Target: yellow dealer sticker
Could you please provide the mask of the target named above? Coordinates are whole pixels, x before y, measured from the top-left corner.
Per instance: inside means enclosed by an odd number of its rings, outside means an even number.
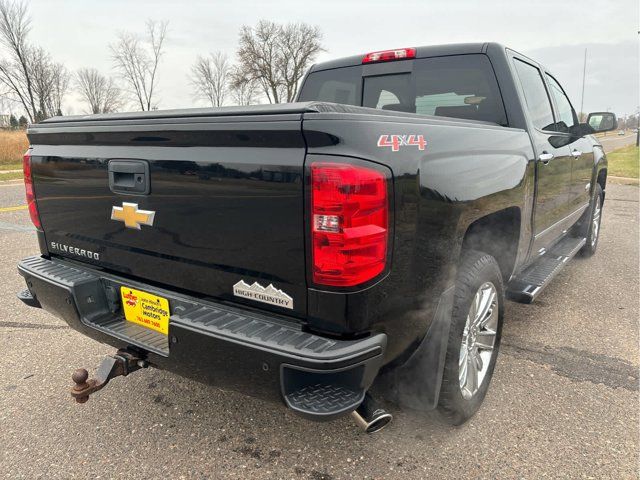
[[[167,299],[141,291],[125,287],[121,287],[121,295],[124,312],[126,320],[159,332],[168,336],[169,315],[169,305]]]

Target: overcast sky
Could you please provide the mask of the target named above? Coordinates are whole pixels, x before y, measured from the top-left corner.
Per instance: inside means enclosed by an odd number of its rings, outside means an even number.
[[[577,111],[580,107],[584,48],[588,49],[584,111],[611,110],[621,115],[632,113],[639,105],[639,0],[480,0],[363,1],[331,0],[237,1],[167,0],[31,0],[29,4],[33,24],[31,40],[49,50],[53,57],[73,70],[83,67],[95,67],[107,75],[113,72],[108,46],[121,30],[142,32],[146,18],[169,21],[166,54],[160,66],[159,108],[175,108],[205,105],[193,99],[188,73],[197,56],[219,49],[233,58],[236,48],[239,28],[244,24],[252,25],[261,19],[283,22],[302,21],[318,25],[323,32],[326,51],[317,61],[388,48],[463,42],[488,41],[501,42],[545,64],[558,78],[568,92]],[[83,107],[73,92],[66,101],[66,113],[83,113]]]

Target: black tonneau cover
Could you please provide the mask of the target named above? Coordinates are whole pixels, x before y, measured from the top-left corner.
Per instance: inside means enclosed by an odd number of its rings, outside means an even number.
[[[173,121],[187,122],[191,119],[201,121],[209,119],[238,117],[240,121],[249,121],[251,116],[260,121],[265,116],[269,115],[271,120],[279,115],[283,120],[285,116],[298,115],[318,113],[338,113],[382,116],[387,117],[416,118],[436,118],[440,121],[487,124],[487,122],[463,119],[437,117],[415,113],[386,110],[325,102],[315,102],[311,101],[281,104],[203,108],[178,109],[140,112],[131,112],[53,117],[37,124],[30,125],[27,133],[31,135],[36,134],[42,129],[65,127],[100,125],[117,125],[155,123],[173,123]]]
[[[55,123],[67,123],[140,119],[143,120],[173,118],[237,116],[292,114],[316,111],[313,106],[318,102],[300,102],[294,103],[259,105],[218,107],[177,109],[140,112],[124,112],[104,114],[95,114],[53,117],[38,124],[43,125]]]

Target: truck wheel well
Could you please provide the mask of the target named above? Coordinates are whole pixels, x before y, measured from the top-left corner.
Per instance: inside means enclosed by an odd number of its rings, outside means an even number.
[[[598,172],[597,181],[601,188],[603,193],[603,198],[602,200],[604,201],[606,182],[607,173],[607,169],[605,168]]]
[[[462,246],[463,250],[470,249],[481,251],[492,255],[499,264],[504,281],[508,281],[513,271],[517,254],[520,231],[521,219],[520,209],[516,207],[511,207],[478,219],[469,226],[465,234]]]

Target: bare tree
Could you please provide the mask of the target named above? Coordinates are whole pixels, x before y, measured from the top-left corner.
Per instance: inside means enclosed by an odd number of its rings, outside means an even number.
[[[89,106],[89,112],[93,114],[116,112],[122,105],[121,92],[115,83],[114,79],[103,75],[96,68],[83,68],[76,72],[75,81],[78,90],[82,98]]]
[[[282,92],[282,80],[277,70],[278,58],[278,39],[280,29],[276,23],[261,20],[255,28],[243,26],[240,32],[240,46],[237,54],[240,67],[245,78],[254,80],[259,83],[270,103],[279,103]]]
[[[41,48],[31,48],[30,68],[34,93],[38,101],[38,110],[36,122],[54,115],[62,115],[62,101],[68,89],[70,76],[66,68],[62,64],[53,62],[48,53]]]
[[[227,56],[220,52],[216,52],[207,57],[198,57],[191,71],[191,82],[195,90],[195,96],[208,101],[213,107],[219,107],[223,105],[229,92],[229,84],[231,71],[231,67]]]
[[[157,85],[157,76],[159,63],[163,53],[163,46],[167,30],[168,22],[157,22],[149,19],[146,23],[147,35],[144,40],[129,32],[122,32],[115,44],[110,45],[113,59],[119,73],[130,89],[142,111],[152,110],[158,107],[154,99],[154,95]]]
[[[55,112],[56,115],[62,115],[62,103],[64,98],[68,91],[70,82],[71,76],[65,66],[59,63],[55,63],[53,66],[52,85],[50,91],[50,111]]]
[[[242,77],[257,82],[268,99],[270,103],[289,102],[293,101],[297,92],[298,84],[304,73],[318,54],[323,50],[321,43],[322,35],[318,27],[313,26],[303,23],[297,23],[284,25],[262,20],[255,27],[243,26],[240,32],[239,48],[237,54]]]
[[[254,80],[243,80],[237,83],[233,83],[231,89],[231,95],[236,105],[251,105],[259,103],[258,94],[259,86]]]
[[[231,81],[230,84],[230,91],[232,99],[236,105],[250,105],[258,103],[260,85],[255,80],[245,77],[242,73],[241,68],[235,67],[230,76]]]
[[[30,21],[27,10],[26,3],[14,0],[0,0],[0,44],[4,47],[5,55],[0,61],[0,85],[7,91],[5,95],[13,102],[20,104],[29,117],[29,121],[34,122],[61,113],[62,101],[69,85],[69,75],[65,67],[61,64],[54,62],[51,57],[44,49],[30,45],[26,39],[30,30]]]
[[[18,104],[12,91],[5,86],[5,85],[0,82],[0,110],[3,112],[8,112],[6,111],[12,112],[14,107]]]
[[[7,0],[0,0],[0,42],[8,52],[8,57],[0,59],[0,81],[10,91],[12,96],[22,105],[29,117],[29,121],[34,121],[37,113],[37,104],[29,70],[29,60],[31,48],[27,42],[27,36],[30,30],[30,19],[28,15],[26,3]]]
[[[281,28],[281,40],[280,49],[282,53],[279,59],[279,69],[282,75],[287,97],[287,102],[293,102],[297,93],[298,85],[306,71],[313,62],[315,58],[323,49],[321,44],[322,36],[320,29],[316,26],[312,26],[304,23],[298,23],[294,24],[287,24]]]

